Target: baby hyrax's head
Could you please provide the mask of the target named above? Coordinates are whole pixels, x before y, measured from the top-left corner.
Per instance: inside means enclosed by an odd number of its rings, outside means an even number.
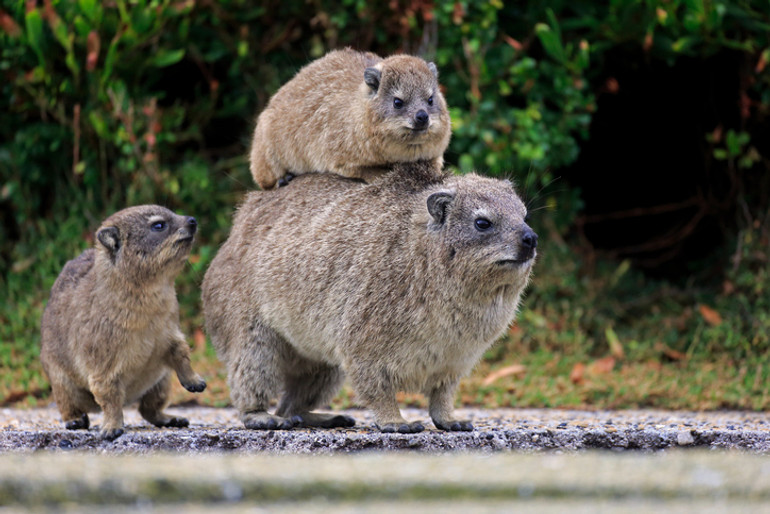
[[[489,178],[472,174],[450,178],[441,189],[430,194],[427,199],[427,209],[430,216],[429,230],[441,236],[443,257],[450,267],[458,268],[460,272],[479,287],[488,286],[493,289],[507,285],[523,287],[527,281],[535,260],[538,236],[526,223],[527,209],[509,181]]]
[[[175,277],[181,270],[189,255],[197,228],[197,221],[193,217],[177,215],[164,207],[153,205],[143,205],[124,209],[114,214],[104,221],[96,234],[96,241],[97,254],[108,261],[112,269],[121,273],[137,282],[145,282],[162,278]]]
[[[435,64],[414,56],[398,55],[386,58],[373,67],[365,68],[364,79],[372,106],[373,115],[385,125],[384,132],[390,137],[406,144],[429,144],[435,141],[442,141],[446,146],[451,130],[451,124],[445,101],[439,87],[437,69]]]

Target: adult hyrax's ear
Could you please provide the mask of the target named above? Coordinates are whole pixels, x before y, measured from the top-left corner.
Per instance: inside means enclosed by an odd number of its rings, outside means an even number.
[[[436,66],[434,62],[428,62],[428,67],[430,71],[431,71],[435,78],[438,78],[438,71]]]
[[[377,92],[378,90],[381,78],[381,72],[378,68],[370,67],[365,69],[364,73],[364,77],[365,83],[374,91],[372,92]]]
[[[427,200],[427,207],[430,214],[438,224],[442,224],[445,222],[448,209],[454,198],[452,193],[444,191],[440,191],[430,195]]]
[[[110,255],[114,258],[115,255],[120,248],[120,235],[119,230],[115,227],[107,227],[97,231],[97,238],[102,245],[109,251]]]

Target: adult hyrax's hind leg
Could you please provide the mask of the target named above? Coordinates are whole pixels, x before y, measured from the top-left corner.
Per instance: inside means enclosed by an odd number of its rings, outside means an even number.
[[[171,427],[180,428],[187,427],[189,424],[188,418],[171,416],[164,413],[163,410],[167,405],[171,387],[171,379],[170,374],[166,374],[163,378],[142,396],[139,403],[139,411],[143,418],[157,427]]]
[[[231,392],[231,400],[240,413],[241,419],[246,428],[260,430],[289,429],[295,426],[297,422],[285,417],[269,414],[267,410],[270,400],[277,396],[283,385],[283,370],[289,348],[287,343],[272,330],[255,321],[246,334],[246,341],[239,349],[228,354],[228,382]]]
[[[339,367],[311,361],[297,355],[287,363],[284,380],[284,394],[276,411],[277,415],[297,421],[299,426],[306,427],[332,428],[339,427],[351,427],[355,425],[355,420],[349,416],[311,412],[312,410],[329,402],[339,389],[344,379],[344,374]]]
[[[429,411],[432,419],[436,427],[441,430],[450,431],[473,431],[473,425],[471,421],[467,420],[459,420],[454,418],[454,404],[455,392],[458,380],[448,379],[447,381],[436,386],[431,390],[429,404]]]

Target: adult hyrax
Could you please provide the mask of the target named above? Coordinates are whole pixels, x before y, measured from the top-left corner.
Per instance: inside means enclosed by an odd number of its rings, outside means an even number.
[[[95,246],[67,263],[54,284],[42,321],[41,360],[52,386],[53,395],[67,429],[85,429],[89,427],[88,413],[101,408],[105,413],[100,435],[107,439],[118,438],[123,432],[123,406],[139,399],[139,411],[146,420],[159,427],[183,427],[188,425],[187,419],[164,414],[171,383],[170,371],[175,371],[182,385],[189,391],[202,392],[207,383],[191,369],[189,348],[179,327],[179,310],[174,285],[175,278],[184,266],[192,246],[197,224],[195,218],[177,215],[160,206],[144,205],[122,210],[106,219],[96,233]]]
[[[433,159],[440,169],[451,132],[451,124],[445,101],[439,88],[436,65],[414,56],[396,55],[383,59],[373,54],[346,49],[331,52],[301,69],[296,76],[277,91],[258,118],[250,153],[251,174],[262,189],[268,189],[286,181],[285,177],[310,172],[331,172],[368,181],[387,171],[391,163]]]
[[[212,263],[203,282],[202,296],[207,329],[220,358],[227,368],[232,400],[247,428],[288,428],[298,423],[311,426],[349,426],[355,422],[350,418],[310,412],[333,397],[346,373],[361,400],[374,411],[376,424],[383,431],[415,432],[424,429],[420,423],[407,423],[400,413],[395,397],[398,390],[422,392],[429,396],[431,419],[442,430],[472,430],[471,423],[453,418],[454,392],[459,381],[512,322],[536,256],[537,235],[525,223],[526,208],[509,182],[475,175],[446,176],[436,172],[433,162],[403,163],[370,185],[331,174],[309,174],[298,177],[287,187],[249,194],[235,216],[232,232]],[[274,416],[267,412],[270,399],[284,392]]]

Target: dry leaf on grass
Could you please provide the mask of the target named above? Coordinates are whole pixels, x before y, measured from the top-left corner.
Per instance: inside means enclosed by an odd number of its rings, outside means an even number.
[[[570,374],[570,381],[575,384],[582,383],[586,368],[585,364],[581,363],[576,363],[573,368]]]
[[[514,364],[499,369],[491,373],[483,380],[482,385],[487,386],[491,385],[492,383],[501,378],[512,375],[521,374],[526,372],[526,367],[520,364]]]
[[[703,304],[699,304],[698,308],[702,316],[707,323],[712,326],[719,326],[722,322],[722,318],[718,311],[708,306]]]

